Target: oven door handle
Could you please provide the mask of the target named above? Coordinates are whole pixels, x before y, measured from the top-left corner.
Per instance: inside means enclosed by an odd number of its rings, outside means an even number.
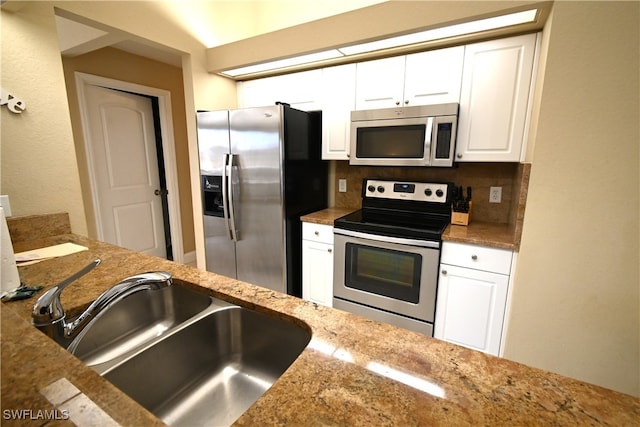
[[[348,230],[334,228],[334,234],[338,234],[342,235],[370,240],[397,244],[408,245],[427,248],[440,249],[440,241],[430,241],[426,240],[412,239],[378,235]]]

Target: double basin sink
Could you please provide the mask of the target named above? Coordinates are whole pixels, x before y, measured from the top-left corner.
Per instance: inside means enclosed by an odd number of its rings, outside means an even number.
[[[293,323],[229,303],[179,285],[175,284],[162,289],[137,292],[118,302],[91,321],[68,350],[121,390],[169,425],[203,426],[214,425],[230,425],[257,400],[296,359],[310,341],[310,334],[306,329]]]

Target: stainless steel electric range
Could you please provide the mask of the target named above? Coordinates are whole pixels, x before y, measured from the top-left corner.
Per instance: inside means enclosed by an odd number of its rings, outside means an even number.
[[[416,331],[432,337],[442,234],[450,221],[454,183],[413,182],[367,178],[363,182],[362,209],[334,221],[334,307]]]

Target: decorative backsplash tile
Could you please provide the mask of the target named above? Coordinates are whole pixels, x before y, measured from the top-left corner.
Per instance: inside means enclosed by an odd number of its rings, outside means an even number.
[[[518,218],[521,222],[524,215],[524,207],[526,200],[530,164],[510,163],[461,163],[453,168],[384,167],[362,166],[350,166],[347,161],[335,161],[335,206],[343,208],[359,208],[361,204],[362,179],[369,177],[389,178],[405,180],[426,180],[436,182],[453,182],[457,185],[465,187],[470,186],[473,190],[473,213],[474,221],[478,221],[494,223],[515,224]],[[502,203],[489,203],[489,192],[491,186],[502,186]],[[338,192],[338,182],[340,178],[347,179],[347,192]]]

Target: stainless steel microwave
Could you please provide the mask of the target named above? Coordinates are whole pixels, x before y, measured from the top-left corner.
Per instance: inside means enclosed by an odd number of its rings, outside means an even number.
[[[395,166],[418,166],[449,167],[453,166],[457,125],[458,103],[353,111],[351,115],[350,165]]]

